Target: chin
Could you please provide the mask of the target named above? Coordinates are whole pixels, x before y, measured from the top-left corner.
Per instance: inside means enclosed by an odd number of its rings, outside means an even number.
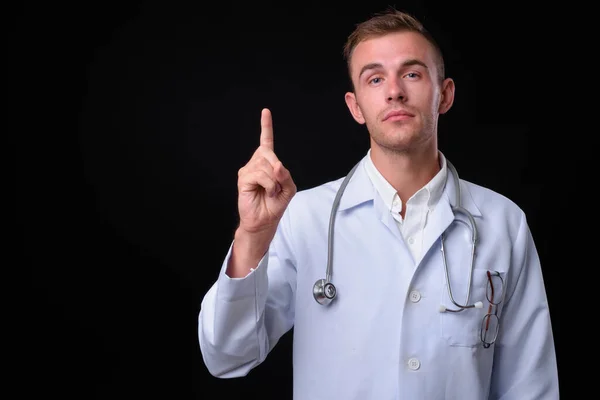
[[[401,152],[405,152],[414,147],[415,143],[410,140],[391,140],[388,138],[383,140],[380,139],[372,140],[372,145],[376,145],[379,148],[384,151]]]
[[[423,137],[421,132],[413,128],[409,129],[398,129],[382,131],[372,139],[382,147],[394,149],[404,149],[413,148],[423,142],[424,137]]]
[[[380,136],[380,140],[387,143],[390,145],[398,144],[396,145],[406,145],[412,142],[417,141],[419,137],[418,133],[413,130],[399,129],[395,129],[397,130],[389,131]]]

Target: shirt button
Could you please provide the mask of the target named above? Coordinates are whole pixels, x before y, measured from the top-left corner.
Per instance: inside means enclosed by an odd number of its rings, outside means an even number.
[[[418,290],[414,290],[412,291],[411,291],[409,296],[410,300],[414,303],[418,302],[421,298],[420,292]]]
[[[410,237],[408,240],[409,244],[412,244],[410,245],[414,244],[414,237]]]
[[[416,358],[410,358],[408,361],[408,367],[412,370],[418,370],[420,367],[420,361]]]

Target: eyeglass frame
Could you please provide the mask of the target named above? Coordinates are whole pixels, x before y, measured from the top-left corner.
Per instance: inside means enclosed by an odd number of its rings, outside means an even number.
[[[498,312],[499,306],[503,301],[505,290],[504,280],[498,271],[492,271],[494,272],[487,271],[488,283],[486,287],[486,297],[489,303],[488,312],[484,315],[480,329],[480,338],[484,348],[488,348],[496,342],[499,331],[500,321],[499,322]],[[494,303],[494,286],[492,282],[492,275],[500,279],[501,296],[498,302]],[[486,342],[489,326],[490,318],[496,318],[496,328],[492,340]],[[491,300],[489,293],[491,288]],[[492,308],[494,312],[492,314]]]

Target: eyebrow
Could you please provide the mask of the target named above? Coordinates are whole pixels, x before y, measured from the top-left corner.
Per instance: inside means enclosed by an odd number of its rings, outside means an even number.
[[[383,68],[383,65],[380,63],[369,63],[361,68],[359,75],[359,78],[366,72],[370,70],[379,69]],[[405,67],[417,65],[421,66],[426,69],[428,69],[428,66],[423,62],[417,59],[408,59],[402,63],[402,67]]]

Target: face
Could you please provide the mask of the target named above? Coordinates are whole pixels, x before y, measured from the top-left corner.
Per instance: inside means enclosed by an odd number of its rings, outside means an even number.
[[[358,44],[353,52],[350,67],[355,92],[346,94],[346,102],[355,120],[361,124],[366,124],[371,137],[371,148],[379,147],[382,151],[404,152],[414,150],[424,146],[437,145],[437,126],[438,116],[448,111],[452,104],[454,96],[454,85],[452,80],[448,78],[441,83],[437,72],[436,54],[432,45],[423,36],[413,32],[401,32],[369,39]]]

